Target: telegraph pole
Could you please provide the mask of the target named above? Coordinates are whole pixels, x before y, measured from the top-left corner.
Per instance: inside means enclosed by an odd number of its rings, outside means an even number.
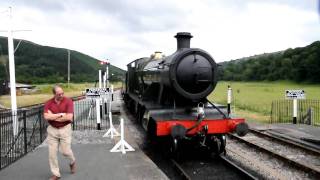
[[[70,51],[68,48],[68,86],[69,88],[70,78]]]

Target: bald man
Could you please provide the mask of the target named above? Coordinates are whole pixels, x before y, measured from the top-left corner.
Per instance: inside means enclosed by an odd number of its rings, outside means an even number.
[[[46,102],[44,108],[44,118],[48,121],[49,125],[47,129],[47,140],[49,152],[49,163],[52,174],[51,180],[55,180],[60,179],[61,175],[60,174],[57,153],[59,146],[62,154],[70,160],[70,169],[72,174],[75,173],[75,158],[71,148],[71,142],[72,132],[71,123],[73,119],[73,114],[74,110],[73,105],[73,101],[69,98],[65,97],[63,90],[60,85],[55,85],[52,90],[54,97]]]

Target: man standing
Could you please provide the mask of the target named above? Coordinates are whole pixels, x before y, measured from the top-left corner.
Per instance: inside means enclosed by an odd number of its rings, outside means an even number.
[[[55,180],[60,179],[60,175],[57,154],[58,149],[60,144],[60,149],[63,155],[70,159],[70,167],[71,173],[75,173],[75,158],[71,149],[71,138],[72,134],[71,123],[73,119],[73,114],[74,110],[73,107],[73,103],[71,99],[64,96],[63,90],[60,85],[55,85],[52,90],[54,95],[54,97],[45,103],[44,110],[44,118],[48,121],[49,125],[47,129],[47,140],[49,152],[49,163],[52,174],[53,174],[50,180]]]

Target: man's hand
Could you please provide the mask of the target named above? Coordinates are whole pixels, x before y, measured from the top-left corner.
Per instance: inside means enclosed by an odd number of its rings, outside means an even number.
[[[56,119],[56,121],[63,122],[68,121],[72,121],[73,119],[73,114],[71,113],[59,113],[60,117],[59,115],[59,118]]]
[[[47,113],[44,113],[44,118],[48,121],[55,121],[59,122],[72,121],[73,119],[73,114],[71,113],[61,113],[53,114],[49,109]]]

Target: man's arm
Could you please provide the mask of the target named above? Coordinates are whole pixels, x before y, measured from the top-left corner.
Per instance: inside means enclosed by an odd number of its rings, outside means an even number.
[[[56,121],[62,122],[69,121],[73,121],[73,113],[62,113],[62,116],[57,119]]]
[[[44,113],[44,118],[48,121],[56,121],[60,122],[71,121],[73,120],[73,113],[60,113],[54,114],[49,110],[48,109],[48,113]]]
[[[56,121],[64,115],[60,114],[53,114],[49,109],[47,113],[45,111],[44,115],[44,119],[46,119],[48,121]]]

